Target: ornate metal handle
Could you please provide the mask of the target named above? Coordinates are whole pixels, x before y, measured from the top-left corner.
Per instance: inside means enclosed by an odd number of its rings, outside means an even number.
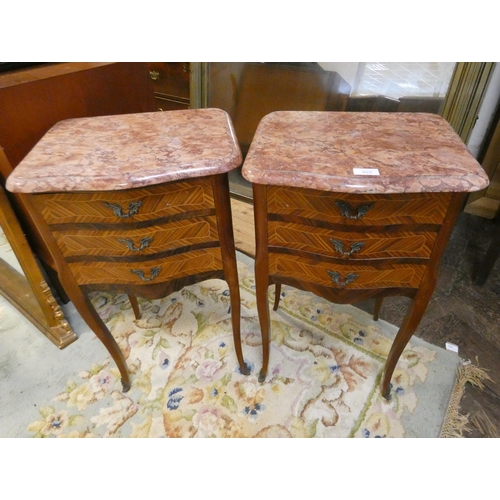
[[[146,248],[150,246],[150,244],[153,240],[153,237],[143,237],[140,241],[140,243],[139,247],[135,247],[134,243],[131,239],[127,238],[118,238],[118,241],[125,244],[130,251],[137,252],[141,251]]]
[[[335,202],[340,209],[341,215],[349,219],[358,220],[362,218],[370,209],[373,205],[373,203],[369,203],[361,205],[356,209],[347,203],[341,200],[336,200]]]
[[[152,80],[158,80],[160,75],[159,72],[152,70],[150,71],[149,72],[150,76]]]
[[[131,269],[130,271],[138,276],[141,280],[146,282],[151,281],[157,277],[160,273],[161,269],[161,267],[152,267],[150,273],[150,277],[146,277],[143,271],[141,270],[137,270]]]
[[[134,201],[129,204],[128,208],[128,212],[125,213],[120,205],[104,202],[104,205],[112,210],[115,215],[120,218],[127,218],[131,217],[139,212],[139,208],[140,208],[143,202],[141,201]]]
[[[363,248],[366,243],[364,242],[353,242],[349,251],[345,251],[343,242],[332,238],[330,238],[330,241],[333,245],[336,251],[343,255],[348,256],[358,252]]]
[[[355,273],[351,273],[347,274],[343,282],[342,279],[341,275],[337,271],[333,271],[329,270],[327,272],[330,276],[333,282],[337,284],[338,286],[343,287],[344,287],[350,283],[354,282],[359,276],[359,275]]]

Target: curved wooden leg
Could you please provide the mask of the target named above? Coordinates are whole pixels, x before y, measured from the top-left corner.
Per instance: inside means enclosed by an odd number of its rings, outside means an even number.
[[[259,323],[261,331],[263,360],[261,371],[259,377],[259,382],[264,382],[266,377],[269,363],[270,349],[270,320],[268,296],[269,278],[268,230],[267,221],[267,189],[265,185],[257,184],[253,184],[254,213],[256,244],[255,274],[256,294],[256,298]]]
[[[244,375],[249,375],[250,371],[244,360],[242,349],[241,336],[241,306],[239,284],[231,283],[231,280],[226,277],[229,286],[231,310],[231,316],[233,335],[234,345],[237,358],[241,373]]]
[[[125,359],[115,339],[93,306],[89,298],[85,295],[81,293],[75,293],[66,288],[69,297],[75,307],[87,324],[101,341],[104,345],[117,365],[121,375],[123,392],[127,392],[131,386],[130,379]]]
[[[275,298],[273,308],[274,312],[275,311],[278,309],[280,300],[281,292],[281,283],[276,283],[275,288]]]
[[[385,366],[381,389],[382,394],[385,399],[390,399],[390,384],[393,373],[401,354],[418,326],[425,311],[431,295],[431,292],[420,289],[416,296],[412,301],[406,314],[402,324],[395,338],[388,356]]]
[[[268,296],[268,271],[267,266],[258,266],[256,261],[256,296],[257,308],[262,340],[262,347],[263,359],[261,371],[259,375],[259,382],[264,382],[266,377],[269,363],[270,349],[270,320]]]
[[[141,319],[141,314],[140,307],[138,303],[137,297],[130,295],[128,295],[129,300],[131,304],[136,320],[137,320]]]
[[[217,220],[221,250],[224,275],[229,288],[231,311],[231,316],[234,346],[241,373],[247,376],[250,372],[243,358],[241,338],[241,305],[235,246],[234,241],[230,200],[228,179],[227,174],[214,176],[212,182],[217,213]]]
[[[383,302],[383,297],[380,297],[375,299],[375,303],[374,307],[373,318],[374,321],[378,321],[379,317],[379,313]]]

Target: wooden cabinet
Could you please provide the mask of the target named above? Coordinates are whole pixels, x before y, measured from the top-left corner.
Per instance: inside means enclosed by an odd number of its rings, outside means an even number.
[[[260,122],[243,167],[243,176],[253,184],[256,242],[256,291],[258,312],[263,342],[263,364],[259,379],[264,381],[269,367],[270,318],[267,295],[269,285],[275,284],[274,310],[278,309],[282,285],[293,286],[341,304],[360,302],[370,298],[376,298],[374,318],[378,319],[382,297],[396,295],[408,296],[412,301],[387,357],[381,390],[383,396],[389,398],[391,377],[400,356],[422,318],[436,283],[438,265],[454,224],[468,192],[487,186],[487,176],[448,124],[437,115],[412,113],[377,113],[279,112],[268,115]]]
[[[150,78],[153,84],[156,104],[159,110],[164,111],[171,110],[188,109],[190,105],[190,62],[148,62],[148,66]]]
[[[214,278],[225,279],[228,284],[235,349],[241,372],[246,373],[240,341],[240,301],[227,172],[240,165],[242,159],[229,118],[222,110],[197,109],[120,115],[67,120],[52,128],[7,179],[7,189],[19,194],[34,219],[63,289],[83,318],[107,348],[120,370],[124,391],[130,389],[130,380],[124,356],[114,338],[88,299],[88,292],[103,291],[128,294],[137,318],[140,313],[136,297],[158,299],[193,283]]]
[[[227,175],[217,175],[135,189],[112,192],[53,193],[31,195],[27,200],[37,221],[49,250],[55,259],[55,266],[64,289],[83,317],[107,347],[121,371],[124,390],[128,390],[130,382],[124,358],[108,329],[100,320],[85,296],[92,291],[105,291],[128,294],[138,316],[137,296],[153,299],[163,297],[190,284],[212,278],[227,279],[230,284],[233,314],[239,315],[239,301],[232,229],[219,221],[230,213]],[[239,319],[234,315],[235,334],[238,339],[236,346],[241,367],[244,367],[239,338]],[[174,203],[178,197],[183,201],[178,204]]]

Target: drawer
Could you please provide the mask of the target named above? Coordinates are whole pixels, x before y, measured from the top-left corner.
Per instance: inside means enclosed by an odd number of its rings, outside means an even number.
[[[294,188],[271,186],[268,190],[268,213],[317,220],[338,224],[361,225],[438,224],[443,222],[451,197],[451,193],[425,193],[378,195],[356,195],[344,193],[332,193],[323,191]]]
[[[269,258],[269,274],[281,276],[332,288],[345,289],[404,288],[418,288],[426,268],[426,265],[384,263],[377,266],[363,265],[336,265],[296,256],[275,254],[270,253]]]
[[[148,62],[149,75],[153,84],[154,93],[180,97],[189,100],[190,96],[190,66],[189,62]]]
[[[431,254],[437,236],[436,232],[429,231],[399,232],[344,232],[301,224],[293,223],[270,221],[268,241],[270,246],[282,247],[338,258],[354,260],[359,259],[414,258],[429,258]]]
[[[139,285],[156,284],[206,272],[222,269],[222,261],[220,248],[211,248],[198,250],[160,259],[156,259],[141,263],[135,262],[118,263],[112,262],[84,262],[68,263],[69,267],[79,285],[116,284],[129,285]]]
[[[157,95],[155,97],[155,101],[158,111],[184,110],[189,109],[190,103],[189,101],[185,101],[179,98],[164,96],[161,97]]]
[[[115,257],[140,257],[207,242],[218,242],[217,221],[215,215],[211,217],[188,219],[143,229],[129,230],[74,230],[54,231],[53,234],[65,258],[73,259],[79,256],[91,256],[96,258],[100,256]]]
[[[119,191],[108,191],[77,193],[55,193],[34,195],[33,200],[48,224],[87,223],[109,223],[132,224],[138,222],[156,219],[192,211],[209,210],[214,208],[213,194],[211,181],[205,177],[184,182],[175,182],[142,188]]]

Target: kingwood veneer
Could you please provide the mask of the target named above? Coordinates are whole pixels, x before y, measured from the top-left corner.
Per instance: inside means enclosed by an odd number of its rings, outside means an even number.
[[[269,317],[267,291],[270,284],[276,284],[274,310],[278,308],[282,283],[294,286],[339,303],[352,303],[376,297],[374,316],[377,320],[383,296],[400,295],[410,297],[412,301],[387,358],[381,390],[386,399],[390,394],[390,382],[397,361],[420,321],[436,284],[438,265],[455,222],[468,192],[483,189],[488,183],[488,177],[449,125],[439,116],[421,113],[371,113],[293,112],[270,113],[260,123],[242,169],[243,176],[253,184],[255,212],[256,248],[256,283],[257,305],[263,341],[263,364],[259,380],[266,378],[269,360]]]
[[[202,109],[75,119],[58,122],[42,139],[7,179],[7,188],[23,196],[54,262],[61,284],[79,312],[107,348],[120,369],[124,392],[130,388],[130,380],[124,357],[115,340],[91,304],[87,294],[97,290],[129,294],[136,317],[140,315],[136,297],[161,298],[189,284],[212,278],[226,279],[229,287],[233,333],[238,362],[243,373],[247,373],[242,354],[240,338],[240,299],[232,225],[227,172],[241,164],[242,159],[229,116],[221,110]]]

